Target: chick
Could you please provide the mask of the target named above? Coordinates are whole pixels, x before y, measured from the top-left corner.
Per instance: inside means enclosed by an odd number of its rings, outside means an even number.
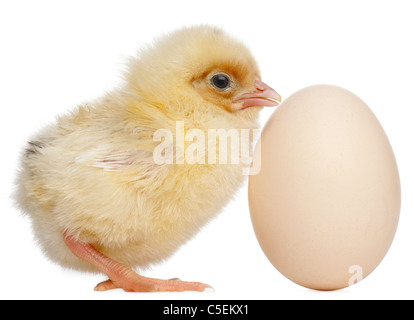
[[[191,237],[229,201],[243,181],[242,163],[179,162],[175,151],[173,163],[157,163],[153,152],[161,143],[170,144],[170,150],[177,151],[177,143],[153,139],[159,129],[168,130],[177,139],[177,123],[183,124],[185,132],[196,128],[207,135],[209,129],[253,129],[258,127],[258,113],[262,106],[277,106],[281,97],[261,80],[257,64],[246,47],[217,28],[204,26],[180,29],[161,38],[129,60],[122,85],[93,102],[79,106],[69,114],[58,117],[56,122],[46,127],[30,140],[22,157],[22,164],[17,181],[16,201],[31,219],[35,236],[47,257],[63,266],[81,270],[104,272],[110,279],[97,285],[96,290],[100,291],[117,288],[127,291],[180,291],[189,290],[202,291],[210,286],[202,283],[147,278],[137,274],[132,268],[144,268],[167,258]],[[208,157],[206,152],[198,157]]]

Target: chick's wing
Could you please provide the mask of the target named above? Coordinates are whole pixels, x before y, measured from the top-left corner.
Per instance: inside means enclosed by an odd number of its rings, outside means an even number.
[[[160,167],[153,160],[152,152],[143,149],[131,150],[116,150],[106,146],[100,146],[83,152],[74,160],[77,164],[101,169],[107,172],[111,172],[117,175],[124,182],[131,182],[146,179],[150,179],[154,176],[160,174]]]

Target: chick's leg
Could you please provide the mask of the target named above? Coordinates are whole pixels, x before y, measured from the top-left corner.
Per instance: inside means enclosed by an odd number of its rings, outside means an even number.
[[[90,263],[106,274],[110,279],[97,285],[95,289],[97,291],[104,291],[119,288],[129,292],[142,292],[165,291],[203,291],[208,288],[212,288],[205,284],[197,282],[186,282],[178,280],[162,280],[149,278],[141,276],[136,273],[131,269],[115,261],[104,255],[97,250],[90,244],[77,240],[65,232],[63,237],[66,244],[74,255]]]

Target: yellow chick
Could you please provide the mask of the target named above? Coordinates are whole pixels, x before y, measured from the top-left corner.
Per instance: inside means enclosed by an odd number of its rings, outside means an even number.
[[[262,106],[277,106],[281,97],[261,80],[257,65],[247,48],[218,29],[207,26],[200,26],[182,29],[161,38],[129,61],[123,85],[92,103],[79,106],[71,113],[60,117],[31,139],[22,156],[22,166],[18,176],[16,201],[31,219],[35,235],[47,257],[63,266],[81,270],[104,272],[110,279],[97,285],[96,290],[100,291],[117,288],[127,291],[202,291],[210,286],[202,283],[147,278],[138,274],[130,268],[143,268],[167,258],[191,237],[229,201],[243,181],[242,162],[219,163],[221,147],[217,147],[213,156],[206,151],[212,140],[208,134],[214,129],[245,129],[252,130],[258,126],[258,113]],[[195,158],[189,161],[186,148],[201,134],[206,134],[194,150]]]

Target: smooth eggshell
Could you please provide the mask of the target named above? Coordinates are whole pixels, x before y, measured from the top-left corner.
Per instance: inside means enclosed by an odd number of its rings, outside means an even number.
[[[375,116],[364,102],[349,91],[335,86],[317,85],[300,90],[288,98],[272,115],[264,128],[253,158],[253,166],[261,165],[259,173],[249,177],[249,201],[252,222],[259,244],[270,261],[284,276],[298,284],[312,289],[331,290],[343,288],[360,280],[372,272],[384,257],[392,242],[398,223],[400,207],[400,184],[398,170],[392,149],[385,133]]]

